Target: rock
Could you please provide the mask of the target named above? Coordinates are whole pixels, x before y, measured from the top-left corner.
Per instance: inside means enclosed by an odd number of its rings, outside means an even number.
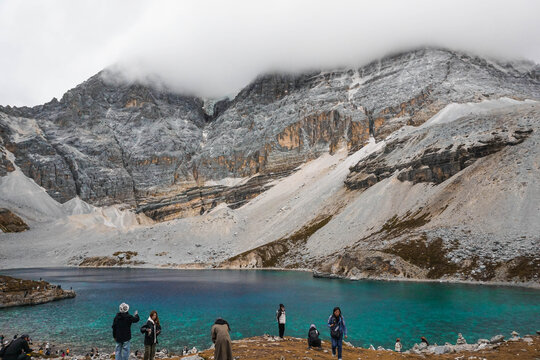
[[[458,336],[456,343],[456,345],[460,345],[467,344],[466,339],[461,335],[463,334],[459,333]]]
[[[283,74],[262,75],[242,89],[234,99],[210,100],[184,95],[135,83],[123,83],[112,71],[103,71],[67,92],[61,99],[31,108],[0,107],[0,144],[15,155],[15,164],[59,202],[64,202],[76,196],[94,205],[130,204],[154,219],[161,220],[198,215],[223,202],[239,207],[271,186],[273,180],[283,177],[305,162],[326,153],[333,153],[344,144],[351,152],[362,148],[371,135],[379,141],[406,125],[419,126],[449,103],[475,101],[483,97],[539,98],[537,79],[526,72],[504,64],[494,68],[486,60],[466,54],[442,49],[419,49],[383,58],[360,68],[313,72],[295,75]],[[469,166],[484,150],[479,146],[462,151],[454,149],[424,155],[422,161],[409,163],[401,176],[402,180],[441,182],[459,168]],[[349,179],[350,186],[369,186],[387,176],[394,167],[390,167]],[[0,150],[0,177],[14,168]],[[231,179],[250,179],[245,183],[226,183]],[[503,143],[495,141],[487,153]]]
[[[29,226],[18,216],[9,210],[4,208],[0,208],[0,230],[6,233],[9,232],[20,232],[28,230]]]
[[[490,344],[497,344],[503,342],[504,338],[504,335],[500,335],[500,334],[492,337],[489,341]]]
[[[74,298],[76,295],[73,290],[64,290],[58,286],[49,284],[48,282],[16,279],[8,276],[0,275],[0,308],[19,306],[34,305],[70,298]]]
[[[486,343],[482,343],[480,344],[479,344],[476,350],[483,350],[489,347],[490,346]]]
[[[515,331],[512,331],[511,333],[512,337],[507,341],[518,341],[522,338],[519,337],[519,333]]]
[[[430,349],[430,351],[431,353],[439,355],[451,353],[452,352],[452,348],[450,346],[446,346],[446,345],[444,346],[435,346]]]

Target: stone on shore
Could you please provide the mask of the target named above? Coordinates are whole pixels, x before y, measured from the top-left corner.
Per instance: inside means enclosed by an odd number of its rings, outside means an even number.
[[[504,335],[499,334],[492,337],[489,341],[490,344],[495,344],[503,342],[504,338]]]

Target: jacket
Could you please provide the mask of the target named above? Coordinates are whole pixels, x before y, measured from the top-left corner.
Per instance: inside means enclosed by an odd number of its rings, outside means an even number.
[[[144,340],[144,345],[150,345],[157,344],[158,342],[157,337],[161,332],[161,327],[159,324],[155,324],[153,320],[149,317],[146,324],[141,327],[140,331],[145,335]],[[147,331],[149,328],[151,331],[149,334]]]
[[[311,341],[318,340],[319,338],[319,331],[315,328],[310,328],[309,332],[308,333],[308,339]]]
[[[285,324],[286,322],[286,314],[285,310],[281,310],[281,308],[276,311],[276,319],[279,324]]]
[[[18,356],[24,352],[25,353],[31,353],[32,350],[29,347],[29,345],[27,341],[23,338],[17,338],[5,349],[5,353],[3,357],[4,360],[13,360],[17,359]]]
[[[137,313],[137,315],[133,316],[128,313],[119,313],[115,316],[112,327],[113,331],[113,337],[118,343],[122,343],[131,340],[131,324],[139,321],[139,317]]]
[[[343,316],[340,315],[337,319],[333,314],[329,317],[328,322],[328,326],[330,329],[334,329],[339,330],[342,336],[347,334],[347,330]]]

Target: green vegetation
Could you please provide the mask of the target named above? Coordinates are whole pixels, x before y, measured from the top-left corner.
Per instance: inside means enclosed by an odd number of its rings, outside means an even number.
[[[429,270],[427,277],[431,279],[441,278],[445,275],[454,275],[459,269],[458,265],[449,261],[446,256],[448,249],[445,249],[442,238],[433,239],[430,243],[424,235],[421,239],[412,240],[405,242],[395,244],[390,248],[385,250],[385,252],[399,256],[408,262],[425,269]]]
[[[284,256],[286,254],[293,249],[305,244],[312,235],[327,224],[332,219],[332,215],[331,215],[321,217],[302,227],[291,235],[242,253],[231,258],[226,262],[229,263],[238,260],[242,261],[247,259],[248,255],[254,254],[262,259],[262,267],[276,267],[281,264]]]

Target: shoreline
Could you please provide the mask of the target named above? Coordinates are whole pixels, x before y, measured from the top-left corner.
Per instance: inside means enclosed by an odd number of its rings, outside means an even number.
[[[123,269],[139,269],[162,270],[188,270],[193,271],[208,270],[225,271],[229,270],[238,271],[263,271],[300,272],[311,273],[315,278],[355,281],[399,282],[455,284],[495,286],[528,288],[529,289],[540,290],[540,283],[531,282],[483,281],[455,279],[434,279],[378,277],[362,278],[350,278],[338,275],[317,272],[316,270],[304,268],[288,269],[290,268],[241,268],[219,267],[204,267],[209,265],[207,264],[189,263],[191,264],[161,265],[144,264],[138,265],[100,266],[80,266],[70,265],[31,267],[9,268],[0,268],[0,275],[3,270],[9,271],[29,269],[37,269],[41,268],[48,269]]]
[[[472,355],[482,354],[482,359],[505,359],[504,354],[509,354],[509,347],[514,352],[518,351],[521,359],[536,359],[540,354],[540,334],[511,335],[508,339],[502,335],[495,335],[487,339],[480,339],[474,342],[435,344],[426,345],[422,343],[415,343],[412,347],[396,353],[393,348],[386,348],[372,344],[368,347],[354,346],[348,341],[343,341],[344,354],[356,359],[360,354],[363,359],[381,359],[381,360],[407,357],[413,359],[455,359],[455,356]],[[259,359],[266,360],[266,356],[274,356],[284,353],[288,356],[297,356],[312,353],[313,358],[330,358],[330,342],[326,339],[322,339],[322,349],[307,349],[306,338],[302,338],[287,336],[283,339],[267,334],[259,335],[232,340],[234,356],[241,355],[240,359]],[[30,344],[35,358],[54,359],[63,358],[61,354],[67,349],[71,349],[67,359],[76,359],[109,360],[114,353],[114,341],[109,345],[100,349],[94,345],[90,345],[86,348],[97,349],[97,354],[91,355],[91,351],[83,351],[61,342],[48,342],[41,339]],[[192,348],[188,349],[189,353],[185,355],[159,347],[156,351],[156,359],[210,359],[213,354],[213,347],[202,349]],[[131,355],[135,356],[135,349],[138,353],[136,358],[141,359],[144,352],[144,346],[136,343],[132,340]],[[50,343],[51,355],[39,354],[40,349],[44,349],[46,343]],[[524,353],[523,346],[529,351]]]

